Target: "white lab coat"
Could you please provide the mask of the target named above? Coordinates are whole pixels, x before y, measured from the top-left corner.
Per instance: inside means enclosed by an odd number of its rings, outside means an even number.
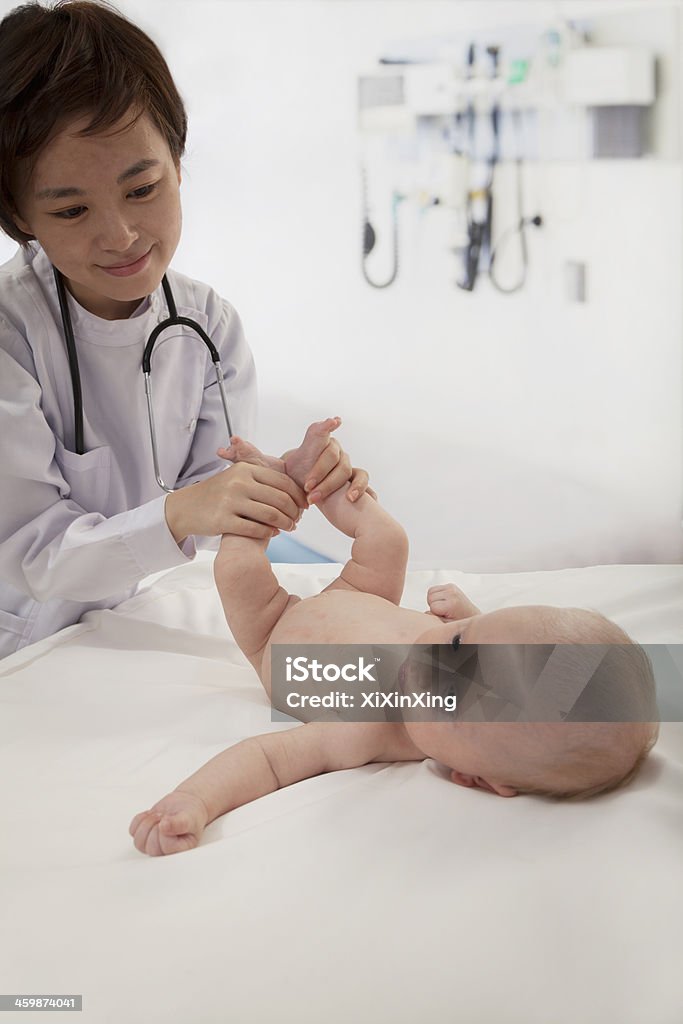
[[[168,315],[161,286],[126,320],[108,321],[89,313],[68,294],[82,382],[85,454],[75,454],[73,393],[56,289],[50,262],[36,242],[0,268],[0,657],[78,621],[87,610],[112,607],[131,594],[146,575],[193,559],[196,538],[189,538],[180,549],[168,529],[164,514],[165,493],[159,488],[154,473],[141,362],[144,345],[154,326]],[[164,331],[155,345],[151,374],[162,479],[170,486],[185,487],[228,467],[214,452],[228,442],[219,391],[208,349],[190,329],[183,327]],[[236,311],[210,288],[170,269],[167,273],[179,313],[197,321],[213,341],[221,356],[233,432],[249,436],[253,431],[256,406],[255,367]]]

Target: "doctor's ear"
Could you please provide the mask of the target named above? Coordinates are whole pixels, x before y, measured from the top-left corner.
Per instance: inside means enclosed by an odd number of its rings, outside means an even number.
[[[30,226],[19,214],[16,210],[15,210],[12,218],[17,228],[24,233],[31,236],[33,239],[35,237]]]

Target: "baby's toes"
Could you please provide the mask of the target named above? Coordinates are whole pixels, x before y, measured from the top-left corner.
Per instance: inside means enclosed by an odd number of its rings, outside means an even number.
[[[222,447],[217,450],[217,454],[222,458],[228,461],[234,462],[238,461],[237,454],[234,449],[233,445],[230,445],[228,448]]]
[[[256,446],[245,440],[234,435],[231,439],[231,447],[235,454],[235,461],[241,461],[253,463],[261,465],[265,464],[263,453]]]
[[[333,417],[311,424],[306,431],[304,439],[304,443],[311,440],[324,438],[339,427],[342,421],[340,417]]]

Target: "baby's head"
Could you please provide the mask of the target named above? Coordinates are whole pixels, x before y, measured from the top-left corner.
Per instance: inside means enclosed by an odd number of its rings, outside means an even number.
[[[610,791],[634,778],[658,735],[654,677],[646,653],[617,626],[598,613],[574,608],[527,606],[476,614],[458,621],[438,624],[418,638],[419,645],[461,643],[459,650],[471,653],[478,683],[459,701],[456,720],[405,722],[410,737],[424,753],[450,767],[452,780],[463,786],[483,788],[503,796],[532,793],[564,798],[583,798]],[[529,695],[528,708],[542,695],[544,704],[537,703],[527,719],[489,721],[471,693],[498,695],[514,693],[513,704]],[[534,691],[542,677],[543,685]]]

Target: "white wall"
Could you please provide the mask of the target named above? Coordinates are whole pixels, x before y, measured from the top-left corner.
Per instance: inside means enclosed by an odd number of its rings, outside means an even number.
[[[369,289],[360,274],[361,207],[356,118],[356,79],[392,41],[537,18],[556,3],[437,0],[132,0],[118,6],[155,37],[168,59],[189,108],[191,131],[183,172],[184,234],[174,265],[211,283],[238,307],[258,361],[264,409],[259,440],[272,447],[295,444],[305,417],[338,414],[346,420],[341,439],[411,534],[415,563],[458,564],[468,568],[536,567],[551,563],[553,539],[565,534],[564,564],[616,560],[672,560],[678,556],[683,483],[683,330],[680,290],[682,275],[679,50],[662,54],[667,97],[658,137],[668,140],[668,159],[527,166],[527,213],[542,212],[547,226],[529,236],[531,272],[525,292],[504,298],[482,280],[472,295],[453,287],[461,268],[445,250],[440,220],[402,212],[406,241],[397,285],[382,292]],[[575,258],[588,263],[589,303],[569,304],[564,294],[564,263]],[[639,18],[653,3],[590,2],[561,5],[578,16],[627,6]],[[299,537],[340,558],[338,543],[310,515]],[[564,529],[594,507],[595,530],[588,544],[585,529]],[[675,46],[680,3],[666,4]],[[533,556],[533,540],[546,530],[544,554]]]

